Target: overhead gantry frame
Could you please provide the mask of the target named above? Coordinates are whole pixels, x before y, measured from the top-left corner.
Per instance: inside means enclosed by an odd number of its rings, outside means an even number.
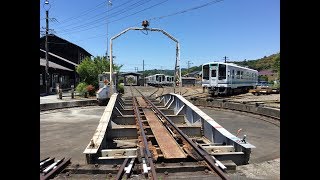
[[[117,38],[127,32],[131,30],[145,30],[161,32],[172,40],[176,42],[176,56],[174,80],[174,94],[176,90],[176,85],[178,82],[179,88],[179,92],[180,96],[181,94],[182,81],[181,76],[180,57],[180,49],[178,40],[165,31],[161,29],[155,28],[147,28],[148,25],[145,25],[143,24],[144,28],[132,27],[126,29],[118,34],[114,36],[110,39],[110,88],[110,97],[113,93],[113,82],[112,77],[113,71],[112,66],[113,66],[112,45],[113,40]],[[146,21],[142,22],[144,23]]]

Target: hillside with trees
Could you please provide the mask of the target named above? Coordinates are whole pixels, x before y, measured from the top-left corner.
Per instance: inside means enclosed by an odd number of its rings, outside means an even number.
[[[263,75],[259,76],[259,79],[262,80],[270,81],[270,82],[274,80],[280,80],[280,51],[279,53],[273,54],[269,56],[265,56],[262,58],[255,60],[234,61],[232,63],[242,66],[258,70],[258,71],[262,71],[265,70],[270,71],[274,73],[274,75]]]
[[[265,56],[262,58],[254,60],[235,61],[231,62],[239,65],[247,67],[258,70],[258,71],[265,70],[272,70],[276,72],[279,72],[280,70],[280,53],[276,53],[269,56]]]

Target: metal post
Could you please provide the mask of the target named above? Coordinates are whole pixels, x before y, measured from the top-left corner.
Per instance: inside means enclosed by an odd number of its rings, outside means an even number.
[[[110,97],[109,95],[110,98],[113,93],[113,82],[112,78],[113,70],[112,65],[113,67],[113,62],[112,47],[112,37],[110,40],[110,95],[109,93]]]
[[[48,10],[46,10],[46,36],[45,45],[46,51],[45,55],[46,59],[46,65],[45,69],[46,73],[45,75],[46,89],[46,93],[49,94],[49,75],[48,68],[49,70],[48,55],[48,37],[49,23]]]
[[[145,77],[144,72],[145,74],[144,69],[144,59],[143,61],[143,86],[145,86]]]
[[[71,89],[72,87],[71,92],[71,99],[74,99],[74,85],[71,85]]]
[[[178,74],[179,82],[179,94],[181,95],[182,80],[181,75],[180,59],[180,51],[179,44],[177,41],[176,48],[176,69],[178,69],[178,73],[176,74]]]

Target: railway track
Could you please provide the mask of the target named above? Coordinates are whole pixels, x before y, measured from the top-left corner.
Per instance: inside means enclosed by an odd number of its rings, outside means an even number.
[[[46,180],[51,179],[65,169],[71,162],[71,158],[66,159],[64,158],[63,158],[59,160],[55,161],[55,158],[52,158],[48,157],[40,161],[40,180]]]
[[[157,91],[155,91],[148,96],[151,97],[152,97],[155,93],[157,98],[158,97],[161,96],[164,92],[165,87],[164,89],[164,87],[159,87],[155,90]],[[160,91],[160,89],[161,89],[161,90]],[[158,93],[159,92],[161,93]],[[156,94],[156,93],[157,93],[158,94]]]
[[[195,139],[189,137],[179,129],[177,125],[166,115],[162,112],[163,111],[137,89],[131,86],[130,89],[132,97],[132,108],[134,112],[135,122],[138,138],[138,145],[137,158],[127,158],[120,167],[116,177],[116,179],[122,179],[125,174],[128,179],[134,168],[136,173],[138,173],[146,178],[155,179],[158,177],[157,173],[162,173],[166,175],[170,172],[169,167],[174,167],[178,162],[182,168],[190,164],[195,168],[205,169],[205,173],[208,179],[215,178],[230,179],[225,171],[226,167],[219,161],[202,148]],[[133,91],[137,91],[141,96],[134,96]],[[153,94],[159,91],[159,89],[153,93]],[[164,90],[162,87],[162,94]]]

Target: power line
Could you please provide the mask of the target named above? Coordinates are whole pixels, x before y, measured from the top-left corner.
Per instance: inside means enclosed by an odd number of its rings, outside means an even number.
[[[80,15],[73,16],[66,19],[60,22],[60,24],[63,23],[65,23],[75,19],[79,19],[78,18],[88,14],[93,11],[101,7],[102,7],[102,6],[105,2],[104,0],[103,2],[88,10],[81,12]]]
[[[114,7],[112,9],[108,10],[111,11],[120,7],[132,1],[130,0],[126,1],[126,2]],[[109,12],[107,11],[105,11],[103,12],[91,17],[88,17],[87,21],[88,20],[89,20],[95,17],[97,17],[103,15],[105,15],[103,14]],[[71,23],[70,25],[64,26],[62,27],[66,27],[72,25]],[[81,22],[83,22],[83,20],[78,21]],[[72,24],[76,24],[78,23],[74,23]]]
[[[154,5],[150,6],[147,8],[143,9],[139,11],[126,16],[120,18],[112,21],[106,23],[109,23],[110,23],[118,21],[123,19],[134,15],[139,13],[150,9],[154,7],[162,4],[168,1],[169,0],[164,0],[166,1],[163,1]],[[66,34],[80,32],[92,29],[98,27],[99,27],[106,24],[105,22],[104,24],[99,25],[95,26],[85,29],[82,30],[69,32],[63,33],[61,34]]]
[[[62,29],[62,31],[69,31],[74,29],[78,29],[80,28],[89,26],[94,24],[101,23],[101,19],[102,20],[106,18],[110,19],[111,18],[115,17],[121,14],[131,10],[147,3],[152,0],[147,0],[147,1],[140,4],[139,3],[145,0],[141,0],[135,3],[130,5],[131,8],[130,8],[126,10],[127,7],[123,9],[120,9],[120,10],[113,13],[109,14],[109,16],[114,16],[112,17],[107,17],[108,15],[105,16],[94,20],[89,22],[72,27],[68,29]],[[72,25],[77,24],[78,23],[74,23],[66,26],[63,26],[63,28],[68,27]],[[91,19],[97,16],[94,16],[89,19]],[[108,10],[110,11],[114,10],[112,9]],[[103,13],[105,13],[109,12],[107,11]],[[135,4],[137,6],[134,6]],[[105,14],[101,14],[103,15]]]
[[[205,7],[222,1],[224,0],[213,0],[213,1],[197,6],[187,9],[173,13],[166,15],[156,17],[148,19],[149,21],[152,20],[162,19],[167,17],[174,16],[176,15],[185,13],[191,11]]]
[[[190,8],[176,12],[166,15],[164,15],[156,17],[150,18],[149,21],[152,20],[154,20],[166,18],[172,16],[174,16],[180,14],[186,13],[190,11],[202,8],[222,1],[224,0],[215,0],[201,5]],[[101,35],[99,35],[77,41],[83,41],[89,39],[97,38],[105,36],[105,34]],[[99,26],[95,26],[90,28],[78,31],[73,32],[73,33],[78,32],[89,30],[97,27],[101,26],[100,24]],[[129,16],[127,16],[126,16],[113,21],[107,23],[115,22],[127,17]],[[135,23],[137,24],[131,25],[134,26],[139,24],[142,22]],[[69,34],[71,32],[68,32],[64,34]],[[133,14],[129,15],[130,16],[135,14]],[[132,27],[131,26],[127,26],[130,27]],[[65,33],[61,33],[63,34]]]

